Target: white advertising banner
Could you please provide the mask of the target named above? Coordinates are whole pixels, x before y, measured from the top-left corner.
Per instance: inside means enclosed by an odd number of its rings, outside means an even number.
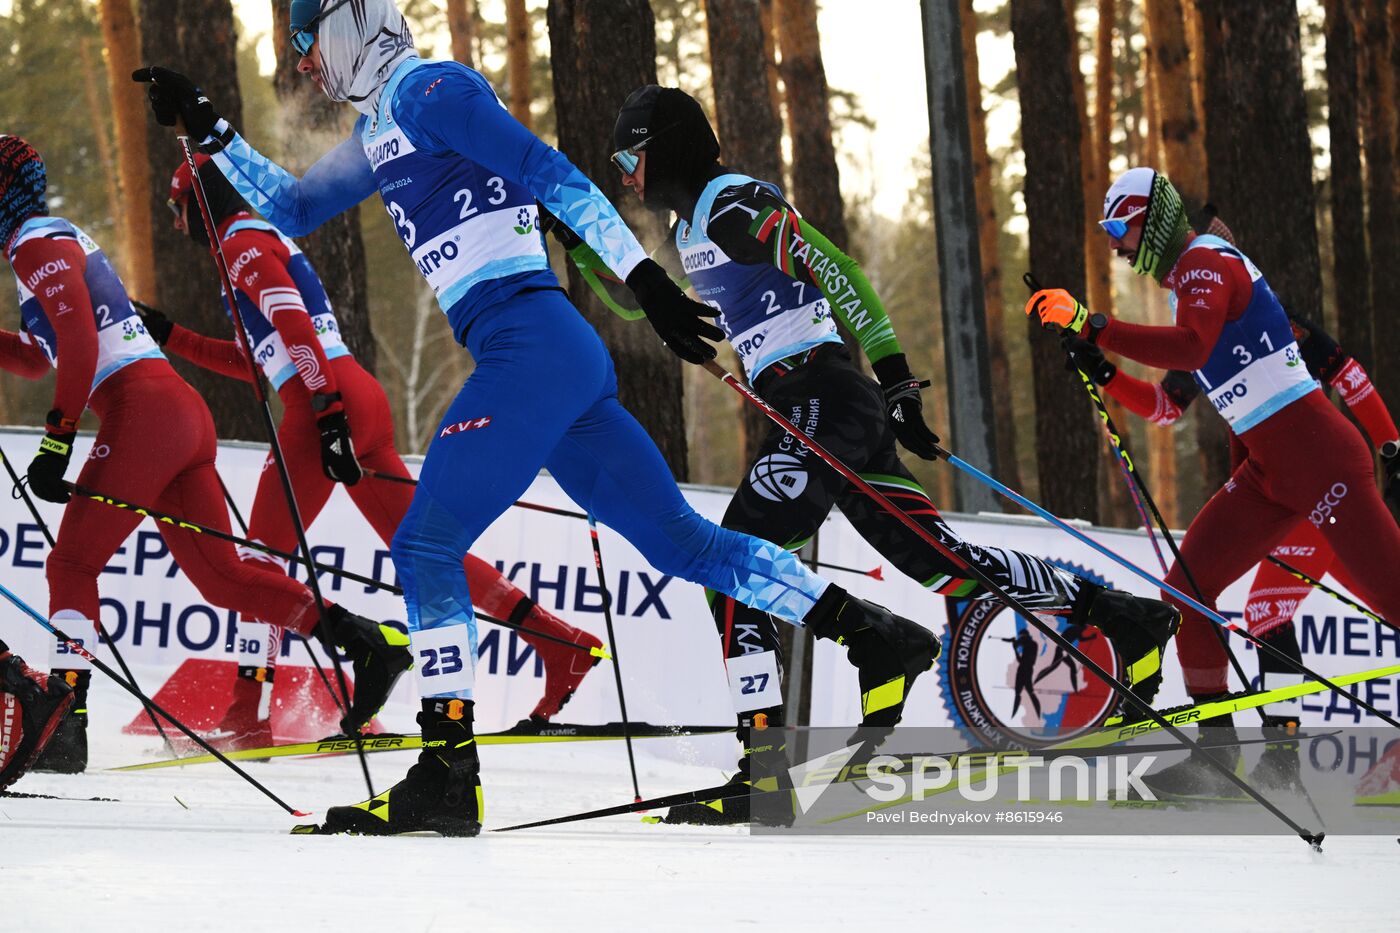
[[[607,637],[585,521],[514,508],[495,522],[473,550],[543,606],[614,645],[620,658],[631,718],[654,723],[723,724],[733,721],[730,688],[702,588],[656,572],[618,535],[603,527],[600,540],[614,607],[615,642]],[[881,567],[880,578],[838,570],[825,572],[831,580],[936,630],[945,639],[945,655],[934,672],[920,679],[904,716],[909,725],[962,725],[968,717],[986,716],[1022,728],[1092,716],[1105,700],[1099,684],[1011,614],[964,606],[952,619],[948,600],[932,595],[891,567],[835,513],[816,539],[819,559],[862,571]],[[199,719],[215,718],[226,704],[237,656],[238,630],[231,612],[207,605],[173,561],[150,519],[129,538],[101,575],[102,621],[148,691],[170,685],[180,670],[210,681]],[[1305,661],[1327,675],[1378,667],[1400,657],[1400,633],[1381,627],[1327,595],[1315,591],[1295,614]],[[505,728],[527,715],[541,693],[544,675],[531,650],[513,632],[483,624],[476,678],[478,729]],[[973,541],[1031,552],[1135,594],[1155,595],[1154,587],[1056,529],[1030,518],[948,516],[951,524]],[[340,489],[308,532],[318,560],[393,583],[388,550]],[[43,566],[49,547],[22,501],[5,495],[0,498],[0,572],[5,584],[43,615],[50,609]],[[859,717],[856,679],[840,647],[818,641],[813,659],[812,725],[853,724]],[[219,451],[218,469],[243,515],[247,516],[266,450],[258,445],[224,444]],[[361,615],[403,624],[403,602],[391,593],[327,575],[320,579],[327,596]],[[583,724],[619,720],[613,676],[602,661],[558,719]],[[50,663],[53,639],[16,609],[0,610],[0,635],[37,667]],[[290,637],[283,644],[278,679],[282,707],[324,691],[310,673],[305,649]],[[1143,533],[1082,528],[1096,539],[1157,576],[1161,570]],[[1302,701],[1304,724],[1364,724],[1371,720],[1323,692]],[[404,678],[379,720],[388,729],[411,731],[417,706],[412,676]],[[38,445],[36,432],[6,428],[0,442],[20,474]],[[1357,685],[1360,695],[1393,715],[1400,711],[1396,677]],[[700,513],[718,521],[729,499],[723,490],[687,488],[686,495]],[[1169,649],[1159,707],[1186,701],[1174,650]],[[539,476],[523,499],[565,508],[573,506],[547,475]],[[1248,577],[1226,590],[1219,607],[1228,618],[1239,619],[1248,589]],[[1257,675],[1255,652],[1242,639],[1231,639],[1248,675]],[[63,507],[37,502],[45,521],[57,532]],[[1113,660],[1091,633],[1079,644],[1098,660]],[[76,444],[75,463],[87,456],[92,437],[83,435]],[[471,495],[471,477],[462,477],[463,495]],[[961,657],[963,677],[948,675]]]

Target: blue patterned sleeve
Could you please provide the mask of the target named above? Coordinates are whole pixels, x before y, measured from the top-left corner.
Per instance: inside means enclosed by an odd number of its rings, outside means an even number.
[[[212,158],[236,190],[261,214],[287,236],[298,237],[310,233],[326,221],[361,202],[376,191],[372,170],[356,135],[350,137],[328,152],[299,179],[253,148],[238,134]]]
[[[583,238],[618,276],[625,279],[647,254],[621,216],[599,189],[559,151],[547,145],[510,115],[481,74],[459,65],[434,73],[440,76],[429,94],[400,94],[395,101],[395,114],[406,133],[419,145],[421,140],[429,148],[454,151],[494,172],[523,185],[552,213]]]

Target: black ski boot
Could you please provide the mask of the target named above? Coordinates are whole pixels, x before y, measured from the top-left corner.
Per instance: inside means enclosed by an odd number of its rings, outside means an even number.
[[[1160,799],[1242,799],[1244,795],[1240,789],[1204,758],[1206,754],[1236,773],[1240,770],[1241,753],[1237,741],[1237,733],[1228,715],[1202,721],[1195,739],[1207,747],[1200,751],[1193,750],[1186,759],[1155,772],[1144,775],[1141,781]],[[1196,702],[1205,702],[1216,697],[1197,698]]]
[[[91,675],[90,670],[53,670],[49,676],[50,680],[62,683],[71,689],[74,699],[70,712],[62,721],[33,765],[32,770],[43,772],[72,774],[82,773],[86,770],[88,758],[87,725],[88,721],[87,698]]]
[[[1127,686],[1149,708],[1161,686],[1161,665],[1166,646],[1176,632],[1181,620],[1179,611],[1169,603],[1108,589],[1083,581],[1070,618],[1070,625],[1093,625],[1107,636],[1125,665]],[[1125,704],[1121,712],[1136,719],[1137,713]]]
[[[804,621],[817,637],[827,638],[848,647],[848,661],[857,668],[862,700],[862,726],[891,728],[899,722],[905,702],[916,679],[931,667],[941,651],[941,643],[933,632],[878,605],[853,596],[831,584]]]
[[[480,834],[483,805],[479,758],[473,728],[473,702],[447,698],[424,698],[418,719],[424,743],[418,760],[401,781],[373,798],[355,805],[329,808],[324,825],[297,826],[292,833],[321,834],[394,835],[414,833],[435,833],[442,836],[471,837]]]
[[[374,622],[354,614],[338,605],[329,605],[326,612],[326,619],[330,626],[330,632],[318,632],[324,640],[345,649],[353,664],[354,683],[350,708],[339,724],[347,736],[358,735],[383,705],[399,677],[412,666],[412,655],[408,648],[409,637],[392,626]]]
[[[759,818],[765,825],[791,825],[793,814],[784,745],[783,707],[774,707],[767,710],[741,716],[737,733],[744,750],[735,774],[730,777],[728,785],[735,789],[751,787],[757,780],[763,788],[773,787],[784,791],[784,795],[772,794],[765,797],[760,807]],[[743,793],[708,801],[672,806],[664,817],[653,820],[669,824],[710,825],[737,825],[751,823],[751,796],[747,789]]]
[[[1250,771],[1250,781],[1263,791],[1284,791],[1300,793],[1305,790],[1301,774],[1299,743],[1296,738],[1299,722],[1295,717],[1265,716],[1262,735],[1270,741],[1266,745],[1260,759]]]
[[[57,677],[35,671],[0,643],[0,792],[17,781],[31,766],[51,741],[75,703],[74,690]]]

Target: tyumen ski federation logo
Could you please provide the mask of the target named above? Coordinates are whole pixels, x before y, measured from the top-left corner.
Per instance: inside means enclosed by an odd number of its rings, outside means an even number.
[[[749,485],[761,496],[771,501],[795,500],[801,496],[808,482],[808,475],[801,461],[797,457],[787,454],[775,453],[763,457],[755,463],[748,476]]]
[[[949,597],[950,633],[939,663],[945,668],[941,683],[944,704],[955,723],[974,741],[1000,747],[1046,745],[1098,728],[1115,707],[1115,695],[1071,655],[998,600]],[[1068,616],[1039,616],[1092,660],[1121,679],[1124,665],[1106,636],[1093,626],[1071,625]],[[1051,564],[1103,586],[1108,581],[1082,567],[1049,558]]]

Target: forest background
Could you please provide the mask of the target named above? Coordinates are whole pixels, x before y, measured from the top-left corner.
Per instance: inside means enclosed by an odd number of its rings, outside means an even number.
[[[1400,398],[1400,322],[1384,310],[1399,286],[1395,88],[1400,66],[1400,0],[924,0],[955,7],[961,21],[977,204],[995,458],[999,477],[1060,513],[1126,527],[1137,522],[1088,400],[1051,339],[1025,321],[1023,271],[1077,292],[1092,309],[1147,323],[1170,320],[1164,293],[1111,258],[1096,225],[1103,190],[1117,173],[1143,163],[1165,170],[1195,207],[1212,200],[1292,310],[1323,323],[1367,367],[1387,400]],[[455,58],[483,71],[516,116],[571,157],[619,206],[653,249],[663,229],[625,194],[607,159],[612,121],[626,90],[649,81],[680,86],[701,100],[719,131],[727,165],[783,184],[797,208],[862,263],[886,305],[916,374],[933,379],[925,398],[927,420],[957,450],[948,415],[948,395],[980,388],[948,384],[923,63],[902,52],[921,26],[917,0],[400,0],[424,57]],[[294,71],[283,0],[0,0],[0,131],[29,138],[48,161],[51,206],[104,244],[134,295],[204,333],[230,337],[210,259],[170,229],[165,188],[179,153],[168,131],[155,126],[128,73],[146,61],[188,71],[253,144],[296,171],[347,134],[354,111],[330,103]],[[352,349],[386,386],[402,452],[422,452],[443,409],[472,368],[376,201],[326,226],[304,244],[326,282]],[[618,359],[623,399],[654,435],[679,479],[729,486],[741,481],[760,423],[706,373],[671,359],[644,324],[626,325],[590,299],[574,277],[570,290]],[[1208,405],[1198,404],[1170,429],[1116,413],[1169,521],[1183,525],[1227,476],[1225,429]],[[176,363],[209,401],[223,437],[263,439],[247,386]],[[0,374],[0,423],[38,425],[50,405],[52,386]],[[905,458],[944,508],[959,505],[949,467]],[[0,288],[0,327],[17,328],[15,292]]]

